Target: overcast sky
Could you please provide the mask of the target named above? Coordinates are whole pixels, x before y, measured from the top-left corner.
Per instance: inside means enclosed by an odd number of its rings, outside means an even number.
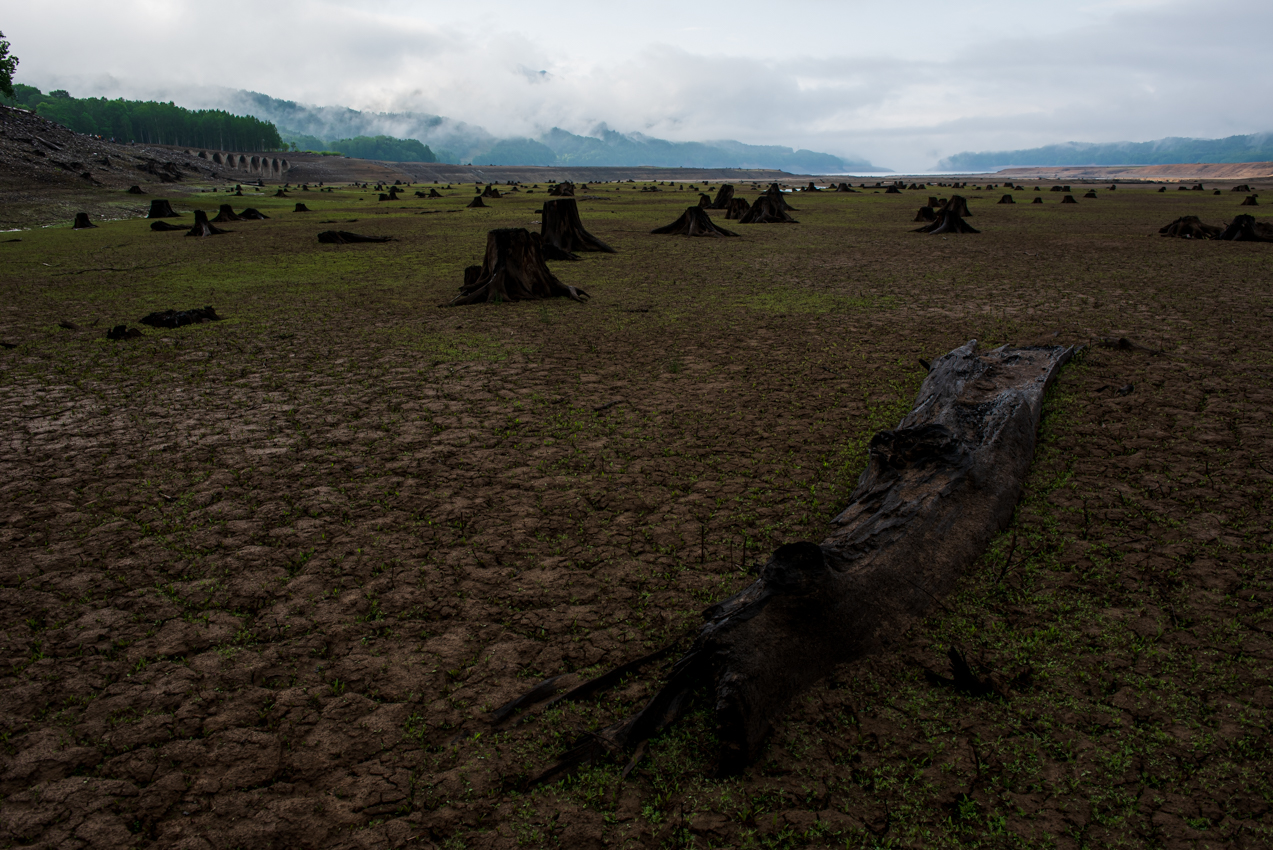
[[[453,0],[446,2],[299,0],[183,2],[179,0],[0,0],[0,28],[21,60],[17,81],[83,96],[163,97],[191,107],[215,105],[217,87],[244,88],[310,104],[442,114],[506,135],[534,135],[555,125],[584,134],[601,121],[613,129],[679,140],[725,139],[800,147],[858,157],[899,170],[922,170],[959,151],[1012,149],[1066,141],[1142,141],[1174,135],[1211,138],[1272,130],[1273,78],[1261,64],[1273,26],[1273,3],[1242,0],[1213,5],[1191,0],[978,0],[894,3],[830,0],[649,2]]]

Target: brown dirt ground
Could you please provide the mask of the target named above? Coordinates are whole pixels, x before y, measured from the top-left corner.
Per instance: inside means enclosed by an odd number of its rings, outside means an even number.
[[[696,201],[701,185],[656,194],[604,185],[580,204],[585,225],[620,252],[553,266],[593,300],[442,309],[495,226],[532,226],[542,189],[465,210],[471,185],[438,200],[378,203],[370,192],[305,193],[308,216],[266,195],[233,200],[273,216],[203,241],[149,231],[145,221],[25,230],[1,245],[0,386],[0,841],[35,847],[1011,847],[1263,847],[1273,839],[1273,529],[1269,528],[1273,245],[1160,239],[1156,228],[1186,213],[1217,224],[1237,214],[1237,197],[1125,189],[1074,205],[995,205],[1002,191],[966,191],[979,235],[932,237],[909,232],[923,192],[793,195],[798,225],[738,226],[742,239],[697,240],[649,235]],[[748,568],[782,541],[821,539],[864,465],[866,440],[908,410],[923,373],[918,364],[965,342],[1090,342],[1124,336],[1162,353],[1093,346],[1065,371],[1048,404],[1038,453],[1017,518],[960,586],[888,654],[845,668],[794,703],[762,760],[738,778],[714,779],[711,715],[702,709],[655,743],[630,778],[608,763],[548,788],[522,785],[578,735],[640,705],[661,671],[641,675],[594,704],[552,709],[525,725],[491,730],[483,714],[549,674],[600,672],[692,630],[703,608],[749,583]],[[954,644],[988,670],[1024,672],[1008,698],[975,699],[928,683]],[[214,305],[226,321],[108,343],[103,330],[157,309]],[[398,238],[385,245],[319,246],[313,235],[332,226]],[[214,210],[226,196],[190,194],[173,204]]]

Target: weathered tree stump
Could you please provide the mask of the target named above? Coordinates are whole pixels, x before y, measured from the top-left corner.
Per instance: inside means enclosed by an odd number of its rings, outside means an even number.
[[[1072,194],[1066,194],[1063,198],[1061,202],[1063,204],[1076,204],[1077,202]]]
[[[1014,204],[1015,200],[1011,194],[1004,194],[998,204]]]
[[[466,269],[464,283],[459,294],[450,302],[451,306],[487,302],[532,300],[555,297],[567,297],[579,302],[588,297],[586,291],[564,284],[558,280],[545,263],[540,240],[526,229],[505,228],[489,231],[483,265]]]
[[[345,231],[326,231],[318,233],[317,239],[320,243],[331,244],[376,243],[382,243],[393,241],[393,237],[387,236],[379,237],[365,236]]]
[[[186,236],[204,237],[214,235],[218,235],[231,232],[217,228],[210,223],[206,214],[203,210],[195,210],[195,224],[187,231]]]
[[[80,212],[75,215],[73,225],[73,229],[90,229],[98,227],[91,222],[87,213],[85,212]]]
[[[733,197],[725,215],[726,220],[739,220],[748,212],[750,205],[746,200],[740,197]]]
[[[127,191],[128,194],[137,195],[142,195],[147,194],[138,186],[133,184]]]
[[[216,217],[210,220],[215,223],[220,223],[240,221],[241,219],[233,210],[230,204],[222,204]]]
[[[238,214],[240,220],[266,220],[270,217],[253,208],[246,208],[243,212]]]
[[[466,207],[467,208],[485,208],[487,205],[483,202],[482,197],[479,195],[474,197]]]
[[[804,191],[809,192],[817,192],[821,191],[815,184],[814,182],[810,181]]]
[[[1167,191],[1167,187],[1163,186],[1164,187],[1160,187],[1157,191],[1160,193],[1164,193]]]
[[[934,361],[912,409],[896,429],[877,433],[869,444],[869,460],[846,509],[833,520],[831,534],[819,544],[803,541],[778,547],[751,586],[704,611],[706,622],[688,651],[672,667],[661,690],[636,714],[587,736],[532,782],[555,780],[607,754],[634,750],[684,716],[697,689],[706,689],[718,726],[719,774],[734,774],[759,757],[770,730],[793,699],[841,665],[884,650],[955,586],[961,575],[1010,522],[1033,456],[1044,395],[1073,350],[1065,347],[1001,348],[978,354],[975,340]],[[558,699],[590,697],[667,654],[670,647],[625,664]],[[560,690],[556,676],[491,714],[497,724]]]
[[[938,210],[939,213],[952,212],[961,217],[973,217],[968,207],[966,199],[960,195],[953,195],[947,200],[943,201]]]
[[[310,212],[310,211],[306,204],[298,202],[295,206],[294,212],[300,213],[303,212]]]
[[[698,204],[698,208],[703,209],[710,209],[712,206],[712,200],[710,196],[705,193],[700,193]]]
[[[913,222],[932,222],[936,220],[936,214],[932,206],[923,206],[918,210]]]
[[[739,234],[724,229],[714,224],[702,206],[688,208],[676,221],[668,225],[652,230],[652,234],[665,234],[682,235],[692,237],[733,237]]]
[[[1095,190],[1090,190],[1082,196],[1086,199],[1097,199],[1097,195]]]
[[[735,187],[731,184],[722,184],[719,188],[715,198],[709,209],[718,210],[729,210],[735,193]]]
[[[498,198],[503,197],[498,189],[494,188],[493,184],[488,184],[481,194],[485,198]]]
[[[758,197],[749,209],[738,220],[740,224],[787,223],[799,223],[787,213],[783,199],[770,193],[766,193]]]
[[[551,196],[573,197],[575,193],[575,187],[573,183],[567,182],[563,182],[550,186],[546,193]]]
[[[1043,199],[1041,197],[1037,196],[1035,197],[1034,197],[1031,203],[1034,204],[1041,204],[1043,203]]]
[[[1166,237],[1170,237],[1190,239],[1212,239],[1224,232],[1224,228],[1204,224],[1197,216],[1185,216],[1177,219],[1160,229],[1159,233]]]
[[[964,221],[959,212],[948,205],[945,209],[936,211],[935,220],[930,224],[917,228],[913,232],[933,234],[945,234],[949,233],[962,234],[976,234],[980,232]]]
[[[290,197],[287,192],[280,188],[275,193],[274,197]]]
[[[616,253],[616,250],[590,233],[583,227],[575,198],[563,198],[543,203],[541,218],[541,238],[544,246],[551,246],[566,252],[595,252]]]
[[[933,196],[929,196],[926,205],[935,209],[939,208],[944,202]]]
[[[901,190],[895,185],[889,185],[885,190],[884,194],[901,194]]]
[[[853,189],[849,184],[845,182],[840,182],[835,191],[841,193],[857,193],[857,190]]]
[[[786,194],[782,192],[778,182],[771,183],[765,194],[776,199],[781,210],[789,212],[798,210],[787,203]]]
[[[143,336],[142,332],[135,328],[129,328],[125,325],[121,324],[108,329],[106,333],[106,339],[114,341],[119,341],[139,338]]]
[[[1247,195],[1244,199],[1240,204],[1240,206],[1258,206],[1257,196],[1253,195]]]
[[[1239,215],[1215,238],[1226,241],[1261,242],[1273,242],[1273,225],[1263,222],[1256,221],[1252,215]]]
[[[150,209],[146,218],[153,219],[175,217],[180,217],[173,209],[167,199],[152,199]]]

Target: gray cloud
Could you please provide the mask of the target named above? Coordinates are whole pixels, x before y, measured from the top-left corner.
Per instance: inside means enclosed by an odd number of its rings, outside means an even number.
[[[199,5],[141,0],[21,5],[4,0],[4,29],[22,60],[20,82],[110,96],[161,97],[195,105],[219,105],[223,87],[249,89],[304,102],[385,111],[417,111],[446,115],[502,135],[532,135],[553,126],[586,133],[597,124],[678,140],[734,138],[755,144],[781,144],[861,157],[899,169],[923,169],[958,151],[1029,147],[1063,141],[1145,140],[1170,135],[1211,137],[1273,129],[1257,104],[1270,102],[1273,84],[1255,70],[1256,39],[1273,25],[1273,6],[1242,0],[1211,12],[1177,0],[1096,0],[1071,9],[999,1],[961,4],[958,14],[936,7],[808,1],[782,5],[754,2],[623,5],[565,3],[551,16],[539,5],[476,0],[462,5],[280,0],[265,5],[231,0]]]

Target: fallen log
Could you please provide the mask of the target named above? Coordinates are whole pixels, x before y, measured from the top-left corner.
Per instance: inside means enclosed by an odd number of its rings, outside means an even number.
[[[778,547],[750,587],[704,611],[705,624],[686,653],[672,666],[662,687],[640,711],[582,739],[531,783],[556,780],[607,754],[637,750],[627,769],[633,768],[644,743],[686,714],[695,691],[705,688],[718,724],[719,774],[735,774],[758,757],[770,730],[792,699],[842,664],[883,650],[945,595],[1012,518],[1033,455],[1045,392],[1074,351],[1068,347],[1003,347],[979,354],[976,339],[933,362],[912,410],[895,429],[876,433],[869,445],[869,460],[847,507],[832,522],[833,531],[819,544],[798,541]],[[555,677],[492,713],[492,723],[504,722],[516,711],[559,691]],[[582,692],[589,696],[660,655],[655,652],[578,687],[558,700]]]
[[[376,243],[382,243],[393,241],[393,237],[387,236],[379,237],[365,236],[345,231],[326,231],[318,233],[317,239],[320,243],[331,244]]]
[[[150,226],[151,231],[165,232],[172,231],[180,231],[184,232],[190,230],[186,226],[175,224],[171,224],[161,220],[152,222]]]
[[[652,230],[652,234],[666,234],[683,235],[689,237],[733,237],[739,234],[724,229],[716,225],[707,214],[702,206],[697,207],[690,207],[675,221],[668,225]]]

